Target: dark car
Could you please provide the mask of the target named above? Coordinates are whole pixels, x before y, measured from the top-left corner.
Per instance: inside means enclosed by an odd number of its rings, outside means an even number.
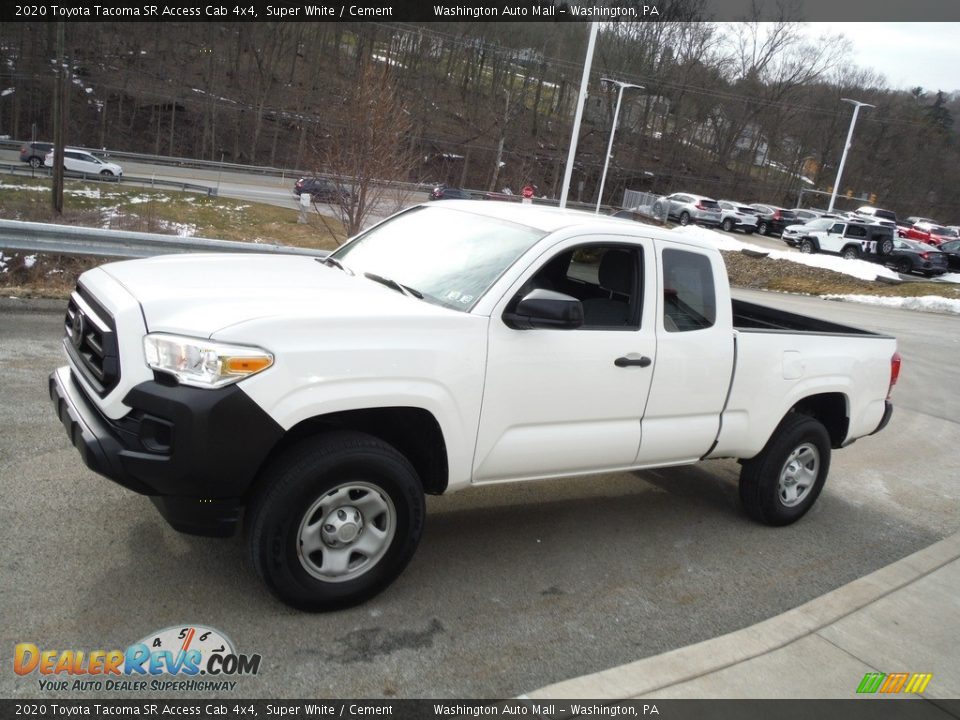
[[[892,266],[901,274],[907,274],[913,272],[921,273],[927,277],[931,277],[942,274],[948,271],[948,259],[946,254],[931,246],[921,242],[899,238],[895,238],[893,250],[887,258],[885,264]]]
[[[946,259],[950,270],[960,272],[960,239],[945,242],[939,246],[939,249]]]
[[[303,194],[309,194],[312,200],[316,201],[332,203],[343,202],[350,199],[350,193],[338,184],[326,178],[315,178],[302,178],[297,181],[294,188],[294,194],[300,196]]]
[[[755,203],[750,206],[759,212],[759,216],[757,226],[757,232],[761,235],[765,236],[773,234],[781,234],[786,226],[796,224],[798,219],[793,211],[775,206],[759,203]]]
[[[28,163],[34,168],[40,168],[44,163],[45,156],[54,148],[53,143],[39,142],[25,143],[20,149],[19,156],[21,161]]]
[[[429,196],[429,200],[453,199],[472,199],[473,195],[470,191],[459,188],[454,188],[443,186],[436,186],[431,192]]]

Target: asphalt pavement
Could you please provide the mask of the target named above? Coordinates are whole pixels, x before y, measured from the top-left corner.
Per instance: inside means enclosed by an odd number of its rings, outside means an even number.
[[[282,606],[264,591],[245,561],[242,539],[214,540],[180,535],[165,525],[149,501],[87,471],[56,420],[45,391],[47,374],[61,363],[62,303],[0,300],[0,488],[0,540],[5,550],[0,566],[0,645],[33,642],[49,648],[121,649],[157,629],[189,622],[209,625],[226,633],[242,652],[263,654],[262,674],[244,679],[240,693],[247,697],[509,697],[704,642],[776,617],[960,531],[956,485],[960,461],[952,450],[960,442],[956,317],[851,305],[801,297],[738,292],[743,297],[897,335],[905,359],[892,422],[884,432],[835,453],[830,478],[815,508],[798,524],[777,530],[749,522],[738,505],[735,462],[715,461],[692,467],[482,488],[428,500],[427,531],[411,566],[389,590],[363,606],[335,613],[308,616]],[[38,697],[37,680],[0,672],[0,697]]]

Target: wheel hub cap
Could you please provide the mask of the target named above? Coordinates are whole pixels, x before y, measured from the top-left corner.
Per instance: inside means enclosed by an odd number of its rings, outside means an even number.
[[[359,536],[363,529],[363,516],[357,508],[350,506],[344,506],[334,509],[324,520],[321,533],[325,544],[331,547],[341,547],[352,542]]]
[[[792,507],[797,505],[805,499],[816,482],[819,474],[820,454],[816,446],[810,443],[803,443],[792,451],[784,465],[778,483],[778,495],[781,503],[787,507]]]

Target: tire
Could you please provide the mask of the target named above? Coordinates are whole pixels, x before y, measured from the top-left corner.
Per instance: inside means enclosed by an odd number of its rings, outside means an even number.
[[[748,515],[759,522],[773,526],[784,526],[797,521],[813,506],[822,489],[829,471],[831,446],[827,430],[817,419],[798,413],[789,413],[776,429],[764,448],[756,457],[742,463],[739,492],[742,503]]]
[[[761,221],[757,227],[757,232],[763,236],[767,236],[769,232],[769,227],[768,223]]]
[[[32,168],[37,169],[43,165],[43,159],[36,157],[31,157],[29,160],[29,164]]]
[[[725,232],[733,232],[734,228],[734,222],[728,218],[723,220],[721,227]]]
[[[901,258],[895,263],[895,268],[899,273],[904,274],[910,274],[913,268],[912,263],[909,259],[905,258]]]
[[[106,177],[112,177],[115,175],[110,170],[104,170],[100,171],[99,175]]]
[[[680,214],[679,219],[679,223],[681,226],[685,226],[689,225],[690,221],[690,214],[685,211]]]
[[[815,246],[812,240],[808,239],[804,239],[800,241],[799,248],[801,253],[808,254],[814,254],[816,250]]]
[[[855,260],[860,258],[860,253],[858,249],[854,247],[850,246],[843,249],[841,256],[844,259],[851,260]]]
[[[248,550],[256,572],[275,596],[290,606],[309,612],[353,606],[381,592],[402,572],[414,554],[423,531],[425,512],[424,494],[417,473],[404,456],[387,443],[366,434],[340,431],[305,439],[290,447],[264,470],[258,479],[259,490],[250,503],[245,531]]]
[[[885,256],[891,254],[894,248],[893,240],[888,238],[879,242],[877,246],[877,250],[878,254]]]

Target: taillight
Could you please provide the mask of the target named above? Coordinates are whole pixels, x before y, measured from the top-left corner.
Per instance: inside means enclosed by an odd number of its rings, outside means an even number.
[[[698,210],[705,210],[705,208],[700,201],[698,201],[695,206]]]
[[[922,259],[926,260],[929,259],[929,253],[927,252],[920,252],[919,255]]]
[[[891,393],[898,380],[900,372],[902,360],[899,352],[895,352],[891,359],[890,381],[889,385],[887,398],[889,399]]]

